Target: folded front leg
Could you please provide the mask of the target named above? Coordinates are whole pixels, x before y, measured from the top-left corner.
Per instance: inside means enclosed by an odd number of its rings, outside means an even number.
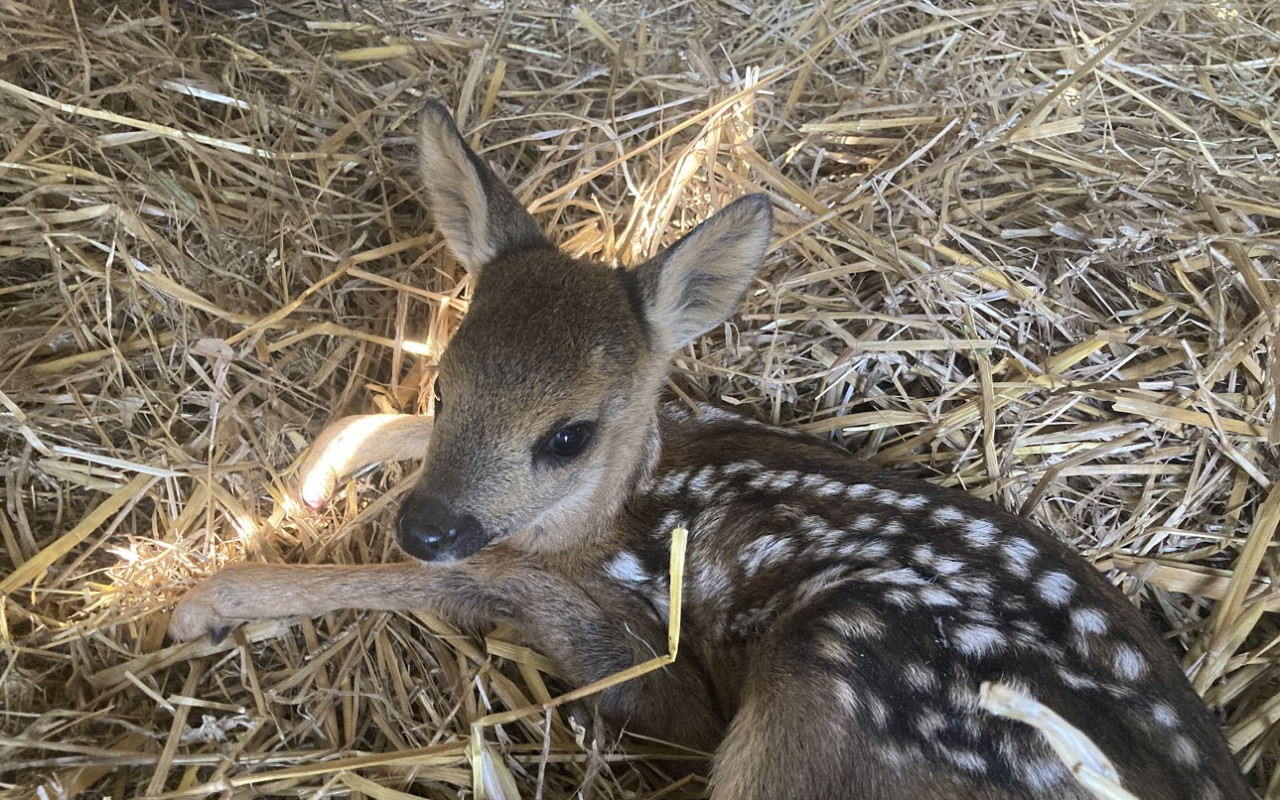
[[[411,562],[363,566],[233,565],[213,575],[190,592],[176,607],[169,625],[170,636],[181,641],[209,634],[218,640],[238,623],[265,618],[317,615],[344,608],[390,611],[425,610],[460,628],[482,632],[504,623],[514,628],[526,644],[551,659],[560,675],[578,687],[620,672],[665,650],[665,625],[639,596],[594,585],[589,589],[567,577],[545,569],[499,546],[457,563],[442,565]],[[631,726],[633,730],[700,749],[713,749],[724,727],[709,683],[695,659],[685,656],[666,667],[603,692],[600,709],[611,723]]]
[[[340,609],[429,612],[460,628],[483,632],[503,622],[512,626],[533,646],[567,667],[566,674],[576,681],[589,681],[632,664],[632,647],[625,644],[617,620],[609,617],[578,585],[564,577],[520,560],[500,547],[460,562],[442,565],[412,561],[388,564],[351,566],[240,564],[229,566],[205,579],[179,602],[169,623],[170,636],[180,640],[223,634],[236,624],[257,619],[318,615]]]
[[[430,418],[414,415],[378,414],[346,417],[326,427],[316,439],[299,469],[302,501],[310,508],[319,508],[325,504],[341,478],[363,467],[373,463],[421,458],[425,453],[430,440],[433,423]]]
[[[218,641],[236,624],[259,619],[295,616],[313,616],[344,608],[380,610],[406,610],[422,608],[423,566],[416,563],[396,563],[381,565],[347,566],[320,566],[240,564],[227,567],[204,580],[180,601],[169,622],[168,632],[176,640],[188,640],[208,634]]]

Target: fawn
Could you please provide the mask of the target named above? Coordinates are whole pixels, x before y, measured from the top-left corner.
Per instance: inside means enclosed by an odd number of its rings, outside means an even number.
[[[508,622],[575,686],[599,680],[666,650],[670,531],[682,524],[689,532],[680,655],[670,666],[604,691],[599,700],[603,718],[635,731],[713,752],[711,798],[1088,798],[1035,729],[979,708],[979,683],[993,680],[1017,687],[1083,731],[1113,760],[1123,784],[1142,798],[1244,798],[1253,796],[1211,717],[1166,646],[1118,591],[1056,538],[990,503],[873,467],[832,444],[706,407],[659,400],[673,354],[732,314],[754,280],[771,236],[772,209],[762,194],[739,198],[654,259],[628,271],[574,259],[555,248],[512,194],[465,144],[442,103],[425,110],[420,143],[423,189],[436,226],[476,283],[471,309],[439,362],[434,418],[350,417],[325,431],[302,470],[304,501],[322,503],[339,474],[364,462],[426,455],[422,477],[399,509],[395,539],[412,561],[364,567],[241,565],[217,573],[182,599],[169,626],[176,639],[223,633],[236,621],[348,609],[425,609],[472,631]]]

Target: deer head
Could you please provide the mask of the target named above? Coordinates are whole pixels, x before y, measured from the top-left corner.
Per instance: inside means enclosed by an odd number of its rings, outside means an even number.
[[[657,457],[657,398],[673,354],[733,313],[760,267],[771,233],[772,209],[763,195],[744,196],[707,220],[666,251],[629,271],[570,257],[552,245],[516,198],[465,144],[443,104],[432,101],[424,113],[420,143],[421,172],[426,202],[438,229],[476,284],[469,312],[441,358],[436,385],[435,424],[421,480],[404,501],[397,522],[397,541],[406,552],[423,561],[444,562],[465,558],[490,543],[508,539],[531,551],[564,552],[591,545]]]

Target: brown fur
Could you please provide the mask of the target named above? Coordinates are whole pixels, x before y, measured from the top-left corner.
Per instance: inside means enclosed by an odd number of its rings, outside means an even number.
[[[767,244],[772,216],[762,197],[745,198],[726,208],[660,256],[628,273],[574,260],[556,250],[462,141],[441,105],[424,114],[423,177],[436,224],[478,281],[469,315],[440,361],[441,402],[434,422],[342,422],[322,436],[304,469],[304,500],[320,501],[339,472],[395,453],[406,432],[427,448],[423,477],[401,508],[397,540],[420,560],[376,567],[233,567],[208,579],[178,605],[170,629],[179,639],[219,632],[238,620],[323,612],[340,607],[428,610],[469,629],[509,623],[579,686],[640,663],[665,647],[668,539],[675,524],[690,528],[681,656],[672,666],[604,692],[601,711],[613,724],[716,752],[712,798],[1083,798],[1087,796],[1031,727],[990,716],[976,705],[981,681],[1012,683],[1082,729],[1113,759],[1126,786],[1144,798],[1242,798],[1251,796],[1216,726],[1163,644],[1122,596],[1052,536],[986,502],[874,469],[829,444],[716,411],[658,403],[671,354],[729,315],[750,286]]]

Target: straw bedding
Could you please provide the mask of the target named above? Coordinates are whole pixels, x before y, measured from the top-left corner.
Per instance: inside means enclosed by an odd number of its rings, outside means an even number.
[[[0,4],[0,465],[5,504],[0,509],[0,797],[460,797],[472,792],[474,760],[491,796],[696,797],[700,781],[671,782],[643,757],[656,743],[595,741],[559,712],[472,728],[484,715],[548,698],[535,656],[458,635],[428,616],[347,613],[246,626],[225,643],[164,646],[165,610],[200,577],[233,559],[363,563],[395,558],[388,523],[413,467],[388,467],[360,477],[322,514],[299,509],[291,467],[324,423],[344,413],[423,410],[436,356],[466,309],[469,283],[430,229],[415,195],[412,142],[416,110],[426,96],[445,96],[475,144],[571,252],[628,263],[653,252],[735,195],[763,190],[778,209],[777,248],[741,315],[681,357],[675,390],[737,406],[745,413],[839,439],[857,454],[991,498],[1048,526],[1115,579],[1168,635],[1258,788],[1280,797],[1280,690],[1273,537],[1280,515],[1275,330],[1280,254],[1279,9],[1264,0],[1120,3],[690,0],[678,3],[281,2],[202,5],[31,0]]]

